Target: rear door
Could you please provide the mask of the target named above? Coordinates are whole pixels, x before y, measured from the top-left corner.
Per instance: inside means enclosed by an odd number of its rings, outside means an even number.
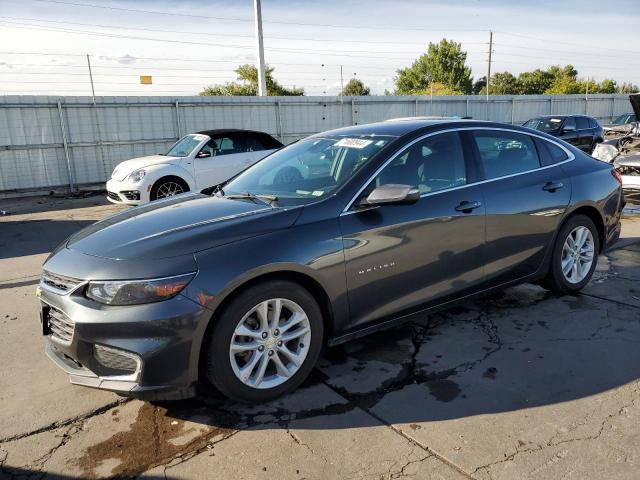
[[[429,136],[417,141],[392,159],[355,200],[354,205],[377,187],[386,184],[400,184],[418,187],[422,194],[418,203],[407,205],[383,205],[363,211],[353,208],[340,215],[340,223],[343,234],[349,299],[352,327],[362,327],[375,320],[396,315],[426,302],[437,300],[457,292],[474,288],[482,280],[484,257],[484,208],[481,185],[470,185],[476,178],[469,161],[472,157],[470,142],[464,143],[459,132],[448,132]]]
[[[567,152],[556,144],[552,145],[565,156],[549,161],[546,150],[540,155],[533,136],[514,131],[494,129],[480,129],[473,132],[476,153],[485,179],[482,185],[486,208],[486,259],[485,271],[488,281],[496,285],[532,274],[541,266],[546,251],[571,197],[571,182],[558,163],[569,158]]]
[[[588,117],[576,117],[576,131],[578,135],[578,148],[590,153],[592,144],[594,143],[594,129],[591,128]]]
[[[567,117],[564,121],[562,127],[560,138],[565,141],[579,148],[580,142],[579,135],[577,131],[577,127],[576,122],[574,117]]]

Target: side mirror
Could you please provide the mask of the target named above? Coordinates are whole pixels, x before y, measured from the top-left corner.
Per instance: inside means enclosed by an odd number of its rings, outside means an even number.
[[[576,131],[576,126],[574,125],[568,125],[562,128],[563,133],[564,132],[571,132]]]
[[[212,156],[210,152],[204,151],[200,151],[196,156],[196,158],[208,158]]]
[[[370,193],[368,197],[360,202],[361,207],[389,204],[411,204],[417,202],[420,198],[420,193],[417,188],[407,185],[391,184],[387,184],[376,188]]]

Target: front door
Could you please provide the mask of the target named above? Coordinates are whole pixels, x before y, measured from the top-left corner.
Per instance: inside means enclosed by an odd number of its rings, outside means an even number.
[[[235,175],[248,166],[255,162],[254,155],[258,152],[248,152],[243,144],[245,143],[230,135],[213,138],[204,146],[194,160],[195,167],[194,170],[197,189],[200,189],[219,184]]]
[[[453,293],[475,288],[482,279],[484,256],[484,208],[481,187],[477,185],[468,185],[470,178],[467,162],[471,157],[458,132],[449,132],[426,137],[414,143],[394,158],[376,177],[359,197],[366,197],[375,187],[387,184],[400,184],[418,187],[422,195],[418,203],[407,205],[385,205],[363,211],[353,208],[342,215],[340,221],[344,242],[349,302],[352,328],[363,327],[374,321],[395,316]]]

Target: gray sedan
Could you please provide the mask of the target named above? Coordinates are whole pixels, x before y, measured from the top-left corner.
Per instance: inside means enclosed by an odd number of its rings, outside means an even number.
[[[324,346],[333,345],[388,327],[461,300],[523,282],[538,282],[557,293],[576,293],[590,281],[599,253],[618,238],[623,200],[619,174],[608,165],[545,133],[516,126],[464,120],[416,120],[355,126],[318,134],[277,151],[225,183],[198,193],[189,193],[125,211],[82,230],[60,245],[45,262],[39,289],[42,326],[50,358],[67,372],[72,383],[153,399],[183,398],[195,394],[197,386],[206,382],[233,399],[249,402],[263,402],[296,388],[310,373]]]

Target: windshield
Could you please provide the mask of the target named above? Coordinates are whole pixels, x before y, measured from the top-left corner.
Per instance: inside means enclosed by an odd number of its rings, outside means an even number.
[[[631,116],[628,114],[624,114],[619,116],[614,120],[613,120],[612,124],[621,125],[626,124],[626,123],[635,121],[636,120],[632,118],[628,118]]]
[[[192,151],[207,137],[203,135],[191,134],[183,137],[174,144],[169,150],[166,154],[167,156],[184,157],[189,156]]]
[[[371,157],[392,141],[395,137],[369,136],[354,138],[337,137],[331,138],[309,138],[291,145],[267,157],[244,172],[223,188],[226,195],[248,192],[254,195],[276,196],[278,205],[297,205],[310,203],[326,196],[343,184]]]
[[[538,118],[536,119],[532,119],[526,122],[524,125],[526,127],[545,132],[553,132],[558,131],[562,123],[562,119],[558,118]]]

